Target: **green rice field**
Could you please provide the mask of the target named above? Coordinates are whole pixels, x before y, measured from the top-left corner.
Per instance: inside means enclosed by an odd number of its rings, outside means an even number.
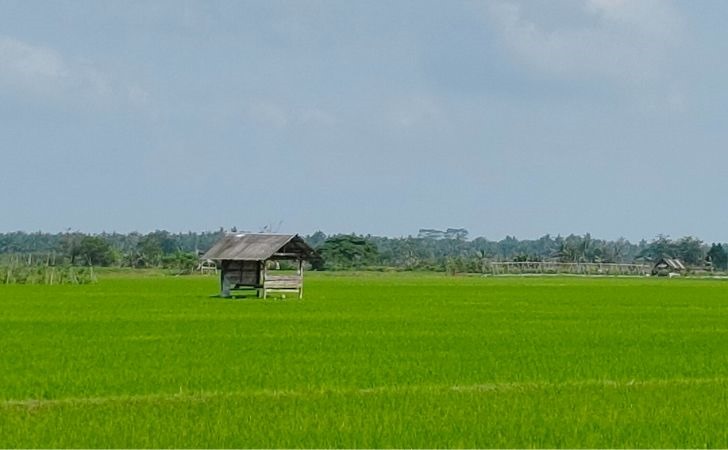
[[[420,274],[307,274],[304,299],[223,299],[212,296],[219,289],[215,277],[170,277],[102,273],[97,284],[53,286],[0,285],[0,447],[566,447],[728,447],[728,282],[720,280],[527,277],[523,278],[490,278]]]

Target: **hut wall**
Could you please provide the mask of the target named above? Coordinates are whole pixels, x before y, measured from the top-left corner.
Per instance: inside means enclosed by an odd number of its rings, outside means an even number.
[[[230,295],[230,290],[240,287],[245,287],[258,288],[262,286],[261,279],[261,266],[259,261],[222,261],[221,280],[221,295],[226,297]]]

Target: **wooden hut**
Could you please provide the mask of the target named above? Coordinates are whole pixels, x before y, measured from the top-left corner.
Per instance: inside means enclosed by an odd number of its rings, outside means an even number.
[[[270,291],[296,292],[301,299],[303,294],[303,261],[309,261],[319,258],[318,253],[297,235],[244,233],[246,234],[227,234],[200,258],[214,261],[220,269],[220,295],[229,298],[233,289],[256,289],[259,296],[265,298]],[[277,262],[282,260],[294,262],[296,273],[285,275],[276,275],[268,272],[269,262]]]
[[[652,276],[673,276],[681,274],[685,272],[686,268],[682,262],[678,259],[668,258],[664,257],[657,260],[654,265],[652,271]]]

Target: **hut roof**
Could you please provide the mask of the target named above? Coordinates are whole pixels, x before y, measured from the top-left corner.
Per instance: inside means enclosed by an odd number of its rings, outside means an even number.
[[[247,233],[243,234],[229,234],[225,236],[204,254],[200,259],[221,260],[239,260],[260,261],[271,259],[299,258],[308,260],[317,258],[318,254],[298,235],[276,234],[262,234]]]
[[[682,262],[678,259],[670,258],[660,258],[655,264],[655,268],[661,267],[673,269],[678,270],[685,270],[686,268]]]

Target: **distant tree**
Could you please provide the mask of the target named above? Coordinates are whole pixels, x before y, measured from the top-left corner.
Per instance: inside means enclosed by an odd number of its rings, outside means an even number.
[[[675,243],[675,257],[679,258],[685,263],[692,266],[698,266],[702,264],[704,260],[705,253],[703,249],[703,242],[700,240],[694,237],[687,236],[680,239]]]
[[[565,239],[560,240],[556,253],[554,255],[560,262],[571,263],[579,261],[581,254],[582,246],[576,236],[571,235]]]
[[[64,234],[61,244],[60,249],[63,254],[67,257],[71,264],[75,264],[80,255],[80,244],[84,237],[81,233],[69,233]]]
[[[677,258],[677,251],[674,242],[666,235],[660,234],[649,243],[645,245],[641,252],[639,253],[638,258],[645,259],[649,261],[654,261],[664,257],[669,258]]]
[[[113,264],[115,260],[115,255],[111,246],[105,239],[97,236],[84,236],[80,241],[77,249],[78,251],[77,256],[81,256],[87,265],[102,266],[107,266]]]
[[[158,236],[151,234],[142,237],[137,246],[138,257],[136,266],[158,266],[164,253]]]
[[[471,271],[468,263],[467,259],[461,256],[457,256],[453,257],[447,257],[445,264],[445,269],[448,274],[453,275],[458,273],[462,273]]]
[[[477,272],[485,273],[489,265],[491,258],[489,253],[485,250],[476,250],[473,257],[476,265]]]
[[[445,238],[448,239],[463,240],[467,240],[468,235],[469,233],[467,229],[463,228],[448,228],[445,232]]]
[[[122,267],[128,267],[137,268],[144,267],[145,263],[143,256],[137,249],[125,251],[121,256],[119,262]]]
[[[625,238],[621,237],[616,241],[606,243],[604,258],[604,262],[622,263],[630,248],[629,242]]]
[[[707,253],[707,257],[708,257],[712,264],[713,268],[720,270],[724,270],[728,269],[728,253],[725,249],[720,243],[716,244],[712,244],[710,249]]]
[[[504,239],[498,242],[498,246],[500,251],[500,255],[503,260],[511,260],[517,252],[518,247],[519,243],[518,239],[514,236],[506,236]]]
[[[160,230],[147,234],[146,238],[153,239],[157,241],[162,251],[162,254],[167,255],[175,253],[180,249],[177,241],[173,235],[166,231]]]
[[[181,273],[190,273],[194,271],[198,264],[198,258],[196,254],[187,252],[178,251],[172,254],[163,256],[161,262],[163,267],[169,269],[174,269]]]
[[[316,248],[320,247],[325,241],[327,237],[323,232],[319,230],[304,239],[311,247]]]
[[[320,247],[319,251],[325,262],[325,267],[330,268],[354,268],[377,264],[378,251],[376,246],[364,237],[353,235],[339,235],[328,238]]]

